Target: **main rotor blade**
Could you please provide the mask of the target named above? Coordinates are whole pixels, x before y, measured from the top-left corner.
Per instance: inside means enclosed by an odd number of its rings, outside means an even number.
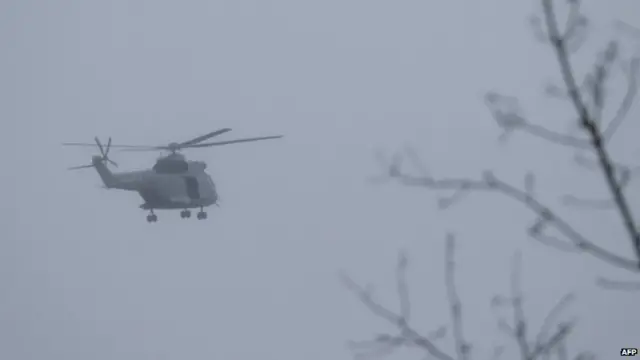
[[[157,149],[161,147],[146,145],[111,145],[110,147],[114,148],[135,149]],[[99,146],[95,143],[62,143],[63,146],[74,146],[93,147],[97,147]]]
[[[68,170],[74,170],[81,169],[85,168],[94,167],[94,165],[84,165],[82,166],[77,166],[68,168]]]
[[[121,151],[152,151],[169,150],[169,147],[165,146],[152,146],[144,147],[140,146],[142,147],[127,147],[120,150]]]
[[[231,129],[229,128],[224,128],[219,130],[218,130],[195,138],[181,143],[179,143],[179,147],[185,147],[199,143],[203,141],[222,134],[231,131]]]
[[[91,147],[95,147],[98,145],[94,143],[62,143],[63,146],[82,146]]]
[[[272,136],[260,137],[240,139],[235,140],[215,142],[209,143],[197,144],[184,147],[186,148],[198,148],[205,147],[218,146],[236,143],[249,142],[263,140],[282,138],[284,136],[282,135],[278,135],[276,136]]]

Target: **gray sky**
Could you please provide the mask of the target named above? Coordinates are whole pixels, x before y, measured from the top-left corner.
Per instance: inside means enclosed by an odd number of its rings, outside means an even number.
[[[376,282],[378,298],[394,307],[397,303],[392,277],[398,249],[408,249],[412,260],[410,275],[417,327],[428,332],[447,322],[442,270],[445,232],[456,231],[459,239],[459,286],[465,307],[468,338],[476,344],[479,359],[489,355],[492,345],[514,344],[497,331],[488,303],[495,292],[507,292],[510,257],[518,248],[524,252],[524,285],[534,326],[565,292],[575,291],[579,297],[574,312],[582,322],[571,344],[573,351],[592,350],[602,358],[616,356],[621,346],[640,346],[640,313],[630,311],[640,295],[599,291],[592,282],[597,274],[624,279],[626,275],[585,256],[562,254],[528,241],[523,230],[535,218],[519,206],[494,196],[477,195],[447,213],[436,211],[436,193],[393,186],[370,186],[364,180],[378,172],[371,151],[414,145],[436,175],[475,176],[490,168],[507,180],[520,183],[525,170],[537,170],[543,199],[553,201],[570,189],[581,194],[604,194],[599,177],[590,178],[570,164],[571,152],[517,134],[508,147],[496,144],[499,131],[482,101],[484,91],[495,90],[520,97],[530,119],[563,131],[570,128],[571,108],[541,95],[544,82],[560,78],[550,49],[535,41],[526,20],[537,8],[537,1],[427,1],[423,0],[227,1],[9,1],[0,4],[0,40],[5,50],[0,59],[0,113],[9,129],[2,145],[8,175],[0,180],[9,197],[0,223],[5,232],[0,247],[0,357],[7,359],[267,359],[349,359],[344,342],[391,330],[387,324],[371,316],[338,282],[337,271],[344,269],[361,282]],[[104,190],[95,171],[67,172],[65,167],[88,163],[93,152],[60,147],[61,142],[113,137],[115,143],[159,144],[183,140],[222,127],[233,127],[233,136],[287,135],[283,140],[188,152],[189,158],[207,161],[221,196],[221,209],[213,208],[207,221],[183,221],[177,212],[159,212],[159,223],[148,225],[137,194]],[[637,25],[640,4],[635,0],[591,1],[585,4],[593,22],[590,41],[576,58],[578,69],[588,69],[592,54],[611,36],[611,19],[619,18]],[[613,215],[561,208],[582,230],[607,247],[623,253],[630,250],[617,218]],[[148,168],[158,154],[112,153],[122,169]],[[628,125],[615,150],[622,160],[632,160],[630,131],[638,125]],[[414,352],[399,353],[397,359],[416,359]]]

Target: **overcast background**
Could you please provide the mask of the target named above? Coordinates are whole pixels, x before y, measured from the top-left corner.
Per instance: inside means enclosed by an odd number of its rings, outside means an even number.
[[[592,281],[597,274],[622,279],[630,277],[588,257],[559,253],[528,240],[523,229],[535,219],[525,209],[497,196],[476,195],[446,213],[436,211],[436,193],[391,185],[371,186],[365,180],[379,171],[372,155],[375,148],[390,150],[413,144],[435,175],[478,176],[486,168],[519,185],[526,170],[537,170],[542,198],[551,201],[570,190],[579,195],[606,195],[601,179],[571,165],[572,152],[517,134],[507,146],[495,142],[500,133],[482,101],[484,91],[495,90],[519,97],[530,119],[563,131],[571,129],[571,107],[542,95],[543,83],[560,79],[552,52],[533,37],[526,19],[539,9],[538,1],[440,1],[416,0],[70,1],[8,0],[0,4],[0,112],[3,130],[3,203],[0,250],[0,358],[13,360],[44,359],[350,359],[345,342],[392,330],[389,325],[371,315],[341,285],[336,274],[344,268],[358,281],[376,283],[380,300],[396,307],[393,273],[398,249],[408,250],[416,327],[427,332],[448,322],[443,282],[444,233],[454,230],[459,238],[459,285],[466,312],[466,331],[481,359],[488,358],[494,345],[515,345],[497,330],[488,302],[496,292],[507,292],[510,258],[518,248],[524,252],[524,285],[534,326],[564,293],[575,290],[579,298],[571,314],[582,319],[570,350],[592,350],[603,359],[616,357],[621,346],[640,346],[640,313],[636,311],[640,295],[598,290]],[[88,163],[95,150],[59,146],[61,142],[113,137],[114,143],[159,144],[184,140],[223,127],[234,128],[224,138],[285,134],[282,140],[189,151],[188,158],[206,161],[221,195],[221,208],[210,208],[207,221],[181,220],[177,211],[158,212],[159,222],[147,224],[138,194],[104,190],[95,171],[67,172],[66,167]],[[611,21],[619,18],[637,26],[640,4],[636,0],[590,1],[584,7],[593,22],[588,43],[576,57],[578,71],[589,69],[594,54],[613,33]],[[612,250],[629,254],[629,245],[615,214],[560,208],[582,231]],[[157,154],[112,152],[122,170],[152,166]],[[636,125],[628,124],[614,151],[621,160],[633,162]],[[417,352],[403,352],[397,359],[420,359]]]

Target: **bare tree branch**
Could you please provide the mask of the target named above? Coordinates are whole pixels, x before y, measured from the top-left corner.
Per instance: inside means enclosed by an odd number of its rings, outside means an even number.
[[[568,206],[588,208],[593,209],[606,210],[615,209],[617,208],[614,199],[609,198],[601,199],[594,199],[580,198],[574,195],[565,195],[562,199],[563,203]],[[636,174],[640,168],[638,167],[631,168],[628,166],[619,164],[613,164],[618,174],[619,182],[620,187],[624,189],[628,186],[632,179],[632,176]],[[585,157],[578,155],[574,158],[579,165],[591,170],[595,169],[600,170],[599,166],[596,162],[595,164]]]
[[[434,190],[453,190],[456,199],[469,192],[488,191],[500,193],[522,204],[539,216],[541,225],[551,225],[578,249],[612,265],[636,272],[640,272],[640,262],[617,255],[593,243],[580,233],[564,220],[556,215],[550,208],[544,205],[525,191],[519,189],[499,179],[489,172],[485,173],[483,180],[461,179],[436,179],[429,177],[414,176],[401,172],[400,168],[396,167],[388,173],[403,185],[428,188]],[[449,206],[453,202],[450,197]]]
[[[529,187],[531,180],[524,191],[498,179],[489,173],[481,180],[459,179],[435,179],[426,173],[422,176],[411,176],[400,171],[401,158],[388,167],[388,177],[394,178],[404,185],[451,191],[450,195],[438,200],[440,208],[447,208],[472,192],[479,191],[495,191],[521,203],[534,212],[538,218],[535,225],[529,229],[529,234],[541,243],[565,250],[579,249],[608,263],[635,272],[640,272],[640,233],[624,193],[624,188],[630,182],[631,170],[614,162],[606,149],[606,142],[613,136],[630,109],[637,92],[637,76],[640,66],[640,60],[634,59],[630,62],[627,74],[628,86],[626,94],[615,116],[604,132],[600,132],[600,120],[606,101],[605,83],[609,78],[610,70],[618,55],[618,45],[611,41],[596,64],[593,73],[586,78],[584,90],[577,85],[569,58],[569,42],[587,23],[580,11],[580,0],[569,0],[570,10],[564,31],[560,31],[551,0],[542,0],[547,39],[555,51],[568,96],[578,115],[578,123],[589,138],[578,138],[554,132],[528,122],[522,114],[517,99],[491,92],[486,95],[485,100],[499,126],[504,130],[503,139],[517,129],[551,142],[582,150],[589,149],[595,153],[597,166],[603,173],[612,199],[584,199],[571,195],[564,197],[565,203],[569,205],[604,209],[611,206],[619,212],[625,229],[632,243],[635,255],[633,260],[613,253],[597,245],[580,233],[566,221],[559,217],[548,207],[537,200]],[[542,233],[548,226],[556,229],[569,243]],[[587,105],[586,98],[592,103]],[[412,157],[415,163],[415,153]]]
[[[537,359],[543,355],[548,354],[553,350],[559,345],[563,343],[564,341],[573,330],[575,326],[575,324],[571,322],[558,325],[557,330],[549,340],[545,343],[541,344],[537,344],[536,346],[530,355],[529,359],[533,360]]]
[[[405,323],[404,319],[400,316],[394,313],[373,300],[371,292],[361,287],[356,283],[346,274],[342,274],[342,279],[345,286],[356,295],[363,304],[375,315],[386,320],[392,324],[397,325]]]
[[[427,351],[430,355],[439,360],[455,360],[454,358],[441,350],[434,343],[431,339],[420,334],[409,325],[407,319],[400,315],[398,315],[373,300],[372,295],[356,283],[349,277],[345,273],[342,278],[346,287],[357,296],[364,305],[373,313],[377,316],[386,320],[398,328],[401,332],[400,336],[403,340],[403,344],[409,344],[417,346]]]
[[[446,263],[445,268],[445,285],[446,285],[452,320],[452,325],[454,340],[456,347],[456,351],[458,356],[458,360],[468,360],[470,353],[470,347],[464,337],[463,332],[463,326],[462,305],[456,289],[455,280],[455,238],[453,234],[448,234],[446,240],[446,246],[445,259]]]
[[[422,336],[409,325],[410,303],[408,287],[406,281],[406,272],[408,265],[408,258],[403,252],[399,254],[396,272],[397,291],[400,301],[401,315],[398,315],[384,307],[374,300],[370,292],[356,284],[351,278],[344,274],[342,276],[343,281],[347,288],[352,291],[371,312],[396,326],[400,331],[400,336],[380,335],[372,341],[358,342],[352,342],[350,347],[354,350],[359,350],[358,358],[366,358],[386,356],[400,346],[416,346],[425,350],[431,357],[441,360],[469,360],[470,346],[463,336],[463,325],[460,301],[455,286],[455,247],[453,235],[449,234],[446,240],[446,249],[445,280],[452,319],[453,334],[456,347],[457,358],[452,357],[438,348],[434,341],[443,337],[446,333],[446,327],[442,326],[427,336]]]
[[[358,360],[362,360],[382,358],[387,356],[393,353],[394,347],[387,344],[383,344],[373,341],[366,341],[362,342],[350,342],[348,346],[354,353],[354,359]]]
[[[470,346],[463,334],[463,319],[460,301],[455,282],[455,236],[449,233],[446,238],[445,259],[445,282],[451,315],[454,342],[457,355],[455,358],[443,351],[435,344],[436,340],[443,338],[446,333],[446,327],[442,326],[427,336],[423,336],[410,326],[408,321],[409,307],[409,295],[406,282],[407,257],[400,253],[396,272],[399,296],[403,315],[399,315],[388,309],[373,299],[372,291],[357,285],[347,274],[342,274],[343,282],[373,314],[389,322],[399,330],[399,335],[385,334],[376,335],[372,340],[349,343],[349,347],[356,352],[355,356],[357,360],[378,359],[389,355],[402,346],[413,346],[423,349],[427,355],[427,359],[448,360],[470,360]],[[492,301],[492,309],[506,305],[511,307],[513,318],[512,325],[503,319],[499,319],[498,326],[517,341],[522,360],[547,360],[552,353],[563,350],[566,338],[570,335],[575,325],[573,321],[559,322],[553,332],[551,328],[561,313],[573,299],[573,295],[567,295],[559,301],[546,317],[534,341],[529,340],[529,329],[523,305],[523,294],[521,288],[521,257],[519,253],[514,258],[511,274],[511,297],[506,299],[497,295]],[[491,359],[498,359],[504,351],[504,347],[496,347]]]
[[[398,295],[400,302],[401,316],[408,324],[410,317],[411,307],[408,288],[406,280],[406,272],[408,264],[407,254],[401,252],[399,255],[396,277]]]
[[[537,37],[551,44],[560,68],[564,89],[548,87],[548,91],[570,101],[577,114],[576,129],[581,131],[581,135],[565,134],[531,123],[519,108],[517,99],[492,92],[487,93],[485,101],[499,127],[503,130],[499,140],[505,140],[517,130],[549,142],[592,154],[596,160],[583,159],[582,166],[602,171],[611,199],[586,199],[571,194],[563,197],[566,205],[604,209],[615,209],[621,217],[623,226],[636,255],[632,258],[616,254],[594,243],[537,198],[535,192],[535,176],[529,172],[525,178],[524,190],[503,181],[486,171],[481,179],[453,178],[436,179],[429,174],[415,153],[409,148],[404,156],[423,171],[419,177],[402,172],[401,165],[405,158],[397,153],[389,162],[380,156],[378,160],[386,171],[383,180],[393,179],[403,185],[446,191],[448,195],[438,199],[439,208],[448,208],[472,193],[482,191],[499,193],[523,205],[536,215],[535,223],[527,229],[530,236],[541,243],[565,251],[584,252],[607,263],[640,274],[640,231],[626,197],[625,190],[635,169],[614,162],[607,147],[626,119],[637,97],[640,68],[640,58],[633,58],[623,69],[627,85],[625,94],[612,119],[605,125],[604,113],[609,103],[607,86],[614,66],[620,64],[618,43],[611,41],[599,56],[591,72],[582,80],[576,80],[570,57],[584,42],[588,21],[580,10],[581,0],[568,0],[569,14],[564,27],[560,26],[551,0],[542,0],[544,21],[539,17],[531,18]],[[412,310],[406,276],[408,261],[405,253],[399,255],[396,273],[397,294],[400,302],[399,313],[390,310],[374,300],[370,291],[358,285],[347,276],[343,276],[344,283],[372,313],[394,325],[400,331],[398,335],[382,334],[369,341],[352,343],[351,348],[362,350],[359,359],[386,356],[402,346],[415,346],[424,350],[428,359],[449,360],[469,360],[471,349],[464,336],[462,305],[456,288],[455,237],[449,233],[446,240],[445,282],[452,323],[451,329],[456,351],[455,358],[439,348],[434,341],[445,336],[446,328],[441,327],[429,336],[420,335],[409,323]],[[565,342],[575,327],[576,321],[558,321],[560,314],[574,298],[572,294],[565,295],[546,316],[538,333],[532,334],[525,312],[521,284],[521,255],[514,258],[511,274],[511,295],[507,300],[497,296],[492,302],[492,306],[508,303],[512,312],[512,321],[498,318],[498,326],[516,341],[522,360],[549,360],[553,357],[563,360],[571,358]],[[640,283],[621,282],[600,278],[597,285],[607,289],[640,290]],[[592,354],[584,352],[575,356],[574,360],[585,360],[595,358]],[[494,359],[500,357],[501,351],[493,354]]]
[[[521,354],[522,360],[529,360],[531,352],[527,337],[527,325],[523,305],[523,295],[520,288],[521,276],[521,254],[518,253],[514,259],[514,262],[512,270],[511,282],[512,302],[513,314],[515,326],[514,336],[518,344]]]
[[[597,285],[605,289],[612,290],[638,291],[640,291],[640,282],[619,281],[615,280],[611,280],[603,278],[599,278],[597,281]]]
[[[624,120],[635,101],[638,88],[638,84],[637,84],[640,65],[640,58],[635,57],[631,60],[628,68],[625,72],[625,77],[627,80],[627,89],[624,97],[615,115],[603,132],[603,138],[605,142],[610,142],[612,138]]]
[[[550,338],[549,335],[550,329],[552,325],[563,310],[574,300],[575,296],[572,294],[568,294],[563,297],[549,313],[545,318],[542,325],[535,343],[541,344],[544,343],[546,338]]]
[[[580,198],[574,195],[566,195],[562,197],[562,202],[567,206],[587,208],[599,210],[609,210],[615,208],[615,203],[610,199],[586,199]]]
[[[519,349],[522,360],[536,360],[549,357],[557,348],[562,346],[564,342],[575,326],[575,322],[560,322],[553,333],[550,333],[550,327],[560,313],[568,304],[573,295],[566,295],[551,311],[545,319],[540,331],[536,337],[536,341],[532,343],[529,339],[529,328],[523,305],[523,294],[521,288],[521,255],[518,253],[514,258],[511,274],[511,296],[507,301],[500,297],[495,297],[493,303],[493,307],[508,305],[511,307],[513,320],[513,324],[509,324],[503,319],[499,319],[498,324],[507,334],[515,339]]]
[[[528,123],[523,127],[523,131],[524,131],[532,135],[556,144],[561,145],[572,147],[580,149],[589,149],[590,147],[588,140],[574,137],[555,132],[547,129],[539,125]]]
[[[537,223],[533,227],[529,229],[529,235],[535,240],[546,246],[552,247],[560,251],[571,253],[576,253],[581,251],[579,247],[578,249],[574,244],[563,241],[554,236],[551,236],[542,232],[542,229],[539,230],[535,228],[537,224],[543,223],[544,225],[545,219],[539,219]]]
[[[633,245],[637,260],[630,260],[614,254],[596,245],[588,240],[565,221],[556,216],[550,209],[535,199],[528,187],[526,193],[493,177],[479,181],[464,179],[435,180],[426,174],[422,177],[409,176],[400,172],[398,160],[389,171],[389,175],[398,179],[405,185],[420,186],[452,190],[452,194],[439,200],[439,207],[447,208],[471,192],[481,190],[496,190],[524,204],[536,213],[539,218],[537,225],[530,234],[540,242],[560,248],[567,248],[567,244],[554,238],[542,235],[538,229],[550,224],[554,227],[576,247],[610,263],[636,272],[640,271],[640,235],[623,191],[630,178],[629,167],[623,167],[618,171],[619,166],[611,160],[605,146],[606,139],[611,137],[628,111],[635,97],[639,61],[635,58],[630,64],[627,78],[629,83],[627,93],[617,113],[604,134],[600,133],[599,124],[600,115],[605,105],[605,92],[604,85],[609,76],[609,70],[617,55],[617,45],[612,41],[596,66],[594,72],[586,81],[588,93],[593,103],[593,110],[589,110],[575,81],[568,57],[567,41],[585,21],[579,10],[579,1],[570,1],[570,15],[565,32],[560,33],[550,0],[542,0],[547,28],[548,38],[555,49],[569,98],[579,114],[579,123],[589,136],[588,140],[557,133],[536,125],[531,124],[522,116],[516,99],[495,93],[488,93],[485,99],[498,124],[504,130],[503,139],[515,130],[520,130],[554,143],[580,149],[590,149],[596,152],[598,166],[603,172],[613,199],[583,199],[568,194],[564,199],[567,205],[601,208],[612,207],[618,209]]]
[[[537,137],[556,144],[566,146],[577,149],[591,149],[591,145],[588,139],[578,138],[552,131],[538,125],[531,123],[524,118],[515,99],[493,92],[489,92],[485,97],[485,103],[490,110],[498,125],[504,130],[503,139],[515,130],[523,131]]]
[[[601,171],[601,168],[597,159],[590,159],[583,154],[577,153],[574,157],[574,161],[580,166],[586,169],[594,171]],[[621,181],[630,176],[640,173],[640,166],[634,166],[617,162],[613,162],[613,166],[617,169],[618,175],[621,179]]]
[[[592,145],[595,150],[609,187],[620,213],[625,227],[631,240],[638,259],[640,262],[640,235],[630,208],[615,174],[613,163],[605,146],[605,140],[600,131],[598,123],[591,116],[583,100],[576,82],[565,44],[565,39],[559,30],[555,13],[553,7],[552,0],[542,0],[548,35],[556,54],[564,81],[573,104],[580,117],[580,124],[590,136]],[[604,58],[608,60],[615,57],[615,50],[608,50]]]
[[[356,351],[355,357],[357,360],[374,359],[382,358],[390,355],[401,346],[404,345],[405,339],[401,337],[388,335],[387,333],[376,337],[376,339],[371,341],[350,342],[349,346],[355,353]]]

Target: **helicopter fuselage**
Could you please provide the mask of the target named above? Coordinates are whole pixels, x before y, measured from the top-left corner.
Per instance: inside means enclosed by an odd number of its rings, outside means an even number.
[[[174,160],[170,159],[166,160],[160,159],[152,169],[136,171],[120,172],[115,173],[110,171],[99,156],[95,156],[92,161],[106,188],[138,192],[144,202],[139,208],[150,210],[165,209],[186,209],[207,207],[217,203],[218,197],[215,185],[209,174],[205,172],[206,164],[196,161]]]
[[[187,161],[179,151],[185,149],[202,148],[282,138],[284,135],[263,136],[222,141],[204,142],[210,139],[231,131],[231,128],[224,128],[181,142],[173,142],[167,145],[154,146],[140,145],[112,145],[126,150],[147,151],[156,151],[161,150],[170,151],[169,155],[159,158],[152,168],[146,170],[112,173],[105,164],[109,163],[117,167],[116,163],[107,157],[112,146],[110,137],[104,148],[98,137],[94,137],[95,143],[62,143],[68,146],[97,146],[102,156],[93,156],[91,164],[72,167],[68,170],[73,170],[94,167],[100,176],[106,188],[138,192],[145,202],[139,208],[150,210],[146,220],[151,223],[157,221],[156,209],[182,209],[180,214],[183,219],[191,217],[191,208],[201,208],[197,215],[198,220],[207,219],[207,214],[202,208],[219,203],[215,185],[210,176],[205,172],[206,163],[198,161]]]

